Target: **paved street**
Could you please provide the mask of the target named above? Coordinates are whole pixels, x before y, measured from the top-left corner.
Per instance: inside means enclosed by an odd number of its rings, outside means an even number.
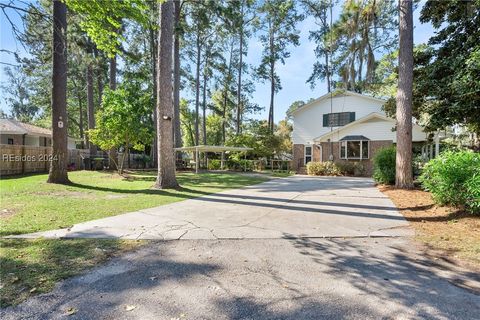
[[[184,239],[240,239],[259,238],[266,239],[290,237],[353,237],[376,236],[403,236],[411,234],[407,227],[408,223],[397,211],[393,203],[374,186],[372,180],[368,178],[336,177],[311,177],[299,175],[281,179],[276,179],[256,185],[201,197],[167,205],[78,224],[69,229],[58,230],[33,234],[28,237],[56,238],[60,237],[144,239],[159,239],[163,240]]]

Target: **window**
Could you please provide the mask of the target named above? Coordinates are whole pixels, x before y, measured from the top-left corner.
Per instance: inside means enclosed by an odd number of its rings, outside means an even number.
[[[310,146],[305,146],[305,164],[306,164],[312,161],[312,147]]]
[[[355,112],[343,112],[339,113],[332,113],[324,114],[323,117],[323,127],[334,127],[343,126],[351,122],[355,121]]]
[[[340,141],[340,159],[369,159],[369,141]]]
[[[12,138],[8,138],[8,143],[7,141],[8,145],[13,145],[14,143],[14,139]]]

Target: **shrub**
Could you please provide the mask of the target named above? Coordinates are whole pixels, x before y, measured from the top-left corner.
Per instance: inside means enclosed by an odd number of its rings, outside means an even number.
[[[221,161],[217,159],[209,159],[208,162],[208,170],[217,170],[221,169]]]
[[[384,184],[394,184],[395,182],[396,155],[396,150],[393,146],[391,147],[381,148],[375,155],[373,159],[373,177],[376,182]]]
[[[344,175],[354,175],[355,173],[355,165],[353,162],[343,161],[341,162],[336,162],[337,167],[338,167],[340,172]]]
[[[336,176],[341,175],[341,172],[339,168],[334,162],[330,161],[325,161],[327,162],[309,162],[307,165],[307,174],[310,175],[319,175]]]
[[[446,151],[436,158],[429,161],[425,166],[419,179],[425,189],[431,193],[435,202],[441,205],[463,206],[471,212],[478,212],[480,207],[480,154],[467,151]]]
[[[244,171],[246,166],[247,171],[252,171],[253,169],[253,162],[250,160],[241,159],[241,160],[234,159],[230,158],[232,159],[227,160],[227,165],[228,169],[236,171]]]

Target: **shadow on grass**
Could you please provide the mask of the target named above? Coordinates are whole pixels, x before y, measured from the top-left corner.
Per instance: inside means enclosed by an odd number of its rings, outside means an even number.
[[[35,294],[46,292],[52,289],[56,282],[79,273],[120,253],[137,246],[142,242],[108,239],[47,240],[43,239],[32,240],[14,239],[2,239],[0,242],[3,253],[0,259],[0,276],[3,285],[0,291],[0,306],[3,308],[9,305],[16,304]]]

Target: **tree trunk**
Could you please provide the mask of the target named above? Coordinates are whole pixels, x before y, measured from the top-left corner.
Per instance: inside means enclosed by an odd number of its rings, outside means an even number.
[[[151,52],[150,52],[152,64],[151,67],[152,71],[153,89],[153,93],[152,91],[153,96],[154,106],[153,115],[153,119],[155,134],[152,143],[152,162],[154,167],[158,166],[158,152],[157,154],[158,148],[158,142],[157,135],[158,137],[157,126],[157,113],[156,109],[157,103],[157,65],[156,67],[157,59],[158,43],[156,39],[156,32],[152,26],[149,31],[150,33],[150,46]],[[152,8],[154,12],[157,12],[157,8],[155,6],[155,2],[152,2],[153,8]]]
[[[208,58],[208,52],[206,57],[203,75],[203,79],[202,98],[202,115],[203,117],[202,121],[202,125],[203,135],[202,133],[203,138],[202,140],[204,145],[207,145],[207,141],[206,116],[206,98],[207,78]]]
[[[53,3],[53,62],[52,87],[52,158],[47,182],[65,184],[70,182],[68,178],[67,167],[68,158],[67,113],[67,47],[66,42],[67,22],[66,17],[67,9],[65,3],[55,0]]]
[[[271,132],[273,132],[274,122],[274,106],[275,84],[275,62],[274,39],[273,28],[270,24],[269,38],[270,44],[270,76],[271,84],[270,99],[270,103],[268,121],[268,127]]]
[[[174,115],[172,93],[173,89],[172,84],[172,61],[174,22],[174,7],[173,0],[167,0],[160,5],[160,12],[158,50],[158,60],[157,64],[158,68],[157,85],[158,89],[157,104],[157,117],[158,147],[158,172],[155,187],[160,189],[171,188],[178,188],[175,172],[175,161],[173,131],[173,119]]]
[[[195,105],[195,145],[199,145],[199,107],[200,85],[200,63],[201,54],[200,50],[201,50],[199,30],[197,30],[197,43],[196,48],[197,46],[196,67],[196,72]]]
[[[175,147],[178,148],[182,147],[182,138],[180,116],[180,61],[180,36],[178,28],[179,28],[181,9],[181,1],[179,0],[174,1],[175,5],[175,24],[174,47],[174,90],[173,94],[174,114],[174,135]],[[181,153],[179,151],[178,155],[181,157]]]
[[[396,160],[396,188],[409,189],[413,188],[412,161],[412,107],[413,85],[413,11],[411,0],[400,0],[399,5],[399,60],[398,67],[399,71],[397,95],[396,98],[397,139]]]
[[[94,107],[94,101],[93,78],[93,67],[90,62],[87,66],[86,78],[87,86],[87,115],[88,129],[90,130],[95,128]],[[90,158],[96,154],[96,147],[90,140],[86,140],[88,141],[88,146],[90,154]],[[87,137],[88,139],[88,134]]]
[[[109,86],[111,90],[116,90],[116,76],[117,68],[116,55],[111,58],[109,62],[110,66],[110,73]],[[109,153],[109,168],[112,170],[117,170],[117,166],[116,164],[117,160],[113,161],[112,162],[112,158],[116,160],[118,156],[116,148],[113,148],[108,151]]]
[[[243,4],[242,6],[241,14],[242,16],[241,18],[242,20],[240,28],[239,51],[239,59],[238,74],[237,93],[237,97],[236,120],[236,135],[240,135],[241,121],[241,114],[242,110],[241,101],[242,103],[241,94],[242,75],[243,65],[242,67],[243,59],[243,42],[244,38],[243,23]]]

